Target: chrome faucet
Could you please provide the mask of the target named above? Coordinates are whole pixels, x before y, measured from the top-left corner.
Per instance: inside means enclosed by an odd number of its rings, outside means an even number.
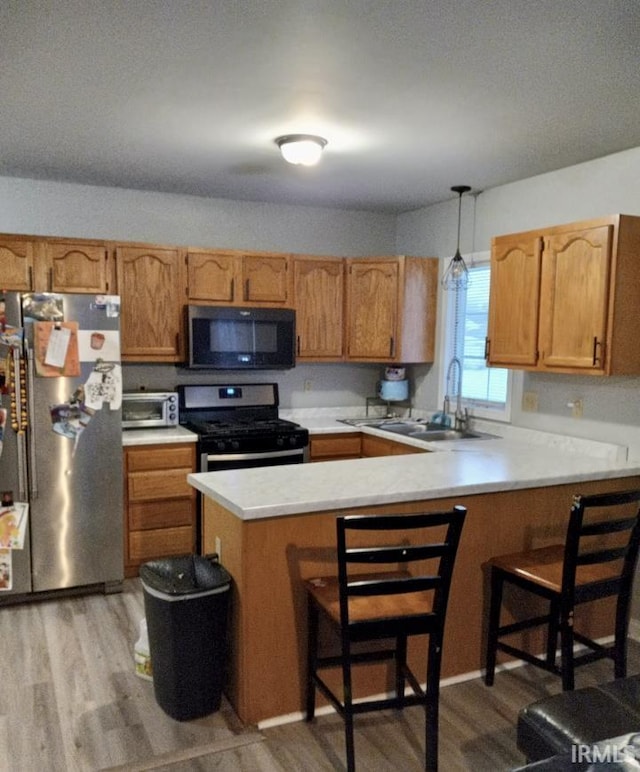
[[[456,407],[454,417],[454,427],[456,431],[464,431],[468,429],[469,419],[468,409],[462,410],[461,400],[462,400],[461,388],[462,374],[462,367],[459,357],[453,356],[448,366],[446,380],[446,393],[444,399],[443,411],[445,415],[449,412],[450,406],[450,399],[449,395],[451,378],[453,369],[457,366],[457,386],[454,385],[456,397]]]

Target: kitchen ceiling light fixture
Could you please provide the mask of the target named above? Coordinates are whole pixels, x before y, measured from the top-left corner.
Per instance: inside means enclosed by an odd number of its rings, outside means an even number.
[[[320,160],[324,148],[327,144],[327,140],[320,136],[304,134],[292,134],[278,137],[275,141],[279,148],[284,159],[291,164],[310,166],[316,165]]]
[[[441,285],[446,290],[466,289],[468,285],[469,277],[468,269],[460,253],[460,234],[461,212],[461,203],[462,195],[471,190],[471,186],[462,185],[451,187],[452,191],[458,193],[459,197],[458,218],[457,245],[456,252],[454,256],[451,260],[442,278]]]

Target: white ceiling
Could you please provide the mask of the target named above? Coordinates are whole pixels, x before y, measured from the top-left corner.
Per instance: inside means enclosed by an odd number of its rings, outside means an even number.
[[[234,199],[400,212],[455,197],[449,187],[463,183],[482,190],[640,145],[640,0],[91,0],[2,0],[0,7],[0,176],[18,176]],[[282,160],[273,139],[280,134],[303,132],[320,134],[329,140],[320,167],[292,167]]]

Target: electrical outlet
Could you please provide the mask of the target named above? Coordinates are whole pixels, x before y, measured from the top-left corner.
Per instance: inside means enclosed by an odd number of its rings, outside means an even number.
[[[305,392],[307,392],[312,391],[312,387],[313,381],[310,379],[305,379],[303,387]]]
[[[528,412],[538,412],[538,396],[537,392],[531,391],[524,391],[522,398],[522,410]]]
[[[572,413],[572,418],[583,418],[583,399],[576,399],[571,403]]]

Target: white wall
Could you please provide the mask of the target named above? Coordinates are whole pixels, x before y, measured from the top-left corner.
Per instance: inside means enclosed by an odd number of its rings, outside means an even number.
[[[363,212],[348,212],[330,208],[286,206],[248,202],[241,202],[120,189],[0,177],[0,232],[150,242],[150,243],[340,255],[393,254],[395,247],[395,217]]]
[[[0,177],[0,232],[87,238],[99,238],[167,244],[353,256],[372,254],[393,254],[395,250],[395,217],[363,212],[351,212],[328,208],[285,206],[175,195]],[[260,377],[280,383],[281,404],[285,407],[338,406],[364,405],[366,396],[373,396],[382,367],[373,365],[350,366],[338,365],[300,365],[292,370],[260,373]],[[124,388],[134,388],[143,383],[150,387],[166,388],[198,378],[187,371],[171,366],[129,365],[124,370]],[[311,391],[304,391],[304,381],[311,381]]]
[[[586,163],[484,191],[475,198],[470,194],[463,197],[461,251],[465,253],[489,250],[491,236],[618,213],[640,215],[640,147]],[[640,459],[640,378],[632,377],[617,378],[520,373],[516,375],[512,424],[620,443],[629,447],[631,458]],[[457,199],[453,193],[449,201],[431,207],[403,214],[398,219],[397,251],[403,253],[434,255],[442,258],[454,253],[457,228]],[[437,396],[438,367],[423,373],[416,384],[416,391],[426,406],[433,404]],[[538,392],[539,408],[538,413],[525,413],[520,409],[522,389]],[[574,420],[566,404],[579,397],[584,400],[584,418]],[[473,185],[473,179],[452,182]]]
[[[446,202],[396,217],[326,208],[282,206],[0,177],[0,232],[116,239],[167,244],[272,250],[355,256],[398,253],[446,257],[454,251],[457,222],[457,198],[452,194]],[[640,214],[640,147],[583,164],[485,191],[477,197],[463,196],[461,247],[463,252],[488,250],[493,235],[615,213]],[[514,424],[619,442],[630,446],[634,457],[640,458],[640,379],[518,374],[516,380]],[[375,385],[382,372],[381,366],[301,365],[291,371],[268,374],[281,384],[281,399],[284,407],[358,405],[375,393]],[[410,368],[417,407],[436,407],[438,367],[426,365]],[[139,365],[125,373],[125,386],[163,379],[162,387],[191,376],[172,367],[162,368]],[[523,413],[519,408],[522,388],[539,392],[539,413]],[[584,399],[584,419],[571,419],[566,404],[577,396]],[[312,380],[312,390],[304,393],[304,380]],[[452,184],[474,184],[474,180],[452,180]]]

